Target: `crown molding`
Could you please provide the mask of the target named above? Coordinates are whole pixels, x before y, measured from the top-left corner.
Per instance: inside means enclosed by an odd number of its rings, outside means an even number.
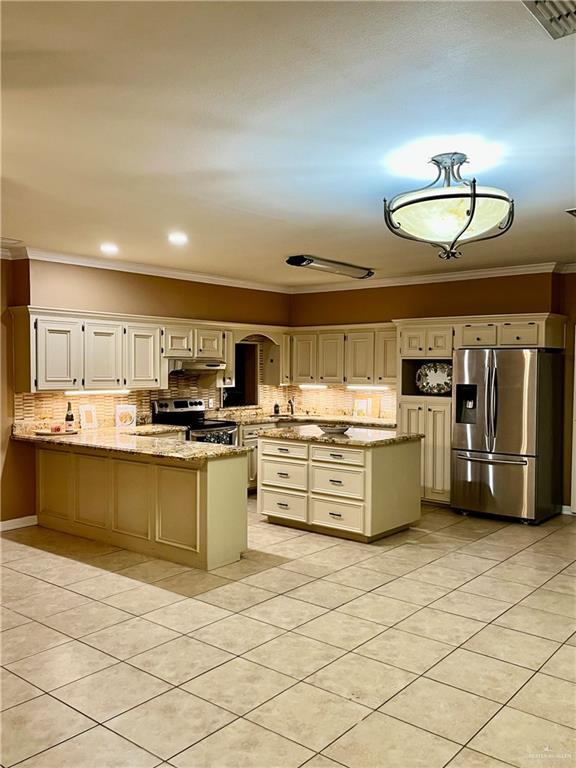
[[[281,286],[265,283],[229,278],[167,267],[129,262],[121,260],[82,256],[27,248],[27,256],[21,256],[30,260],[53,262],[85,267],[117,271],[195,282],[205,283],[252,290],[265,291],[281,293],[289,293],[287,289]]]
[[[285,286],[261,282],[227,278],[220,276],[193,272],[176,268],[157,266],[112,259],[104,259],[28,248],[16,253],[2,248],[1,259],[16,260],[25,259],[59,263],[138,274],[252,290],[294,295],[333,292],[425,284],[465,281],[519,275],[557,272],[562,274],[576,272],[576,263],[566,264],[557,264],[556,262],[488,268],[363,280],[347,280],[332,284],[317,284],[301,286]]]

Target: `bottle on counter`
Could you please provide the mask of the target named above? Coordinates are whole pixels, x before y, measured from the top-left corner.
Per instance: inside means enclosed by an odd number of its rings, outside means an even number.
[[[280,407],[278,403],[275,403],[274,406],[274,410],[273,408],[274,415],[279,415],[280,413]]]
[[[65,417],[65,432],[71,432],[75,430],[75,419],[74,414],[72,410],[71,402],[68,401],[66,414]]]

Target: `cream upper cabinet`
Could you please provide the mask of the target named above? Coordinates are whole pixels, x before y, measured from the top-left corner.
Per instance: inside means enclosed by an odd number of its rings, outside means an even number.
[[[451,436],[451,403],[447,403],[427,403],[426,408],[424,450],[425,454],[424,469],[424,498],[433,501],[450,501],[450,458]]]
[[[224,355],[224,342],[222,330],[210,329],[196,328],[194,334],[194,352],[193,357],[199,359],[216,359],[221,360]]]
[[[81,320],[69,320],[47,319],[37,318],[36,323],[36,390],[53,390],[80,389],[82,385],[83,371],[83,333]]]
[[[234,331],[228,330],[223,332],[224,354],[224,359],[226,366],[221,379],[223,387],[235,387],[235,346]]]
[[[397,356],[396,333],[393,331],[377,331],[375,334],[375,358],[374,381],[375,384],[395,383],[397,372]]]
[[[348,384],[373,384],[374,380],[374,331],[366,332],[350,332],[346,334],[346,352],[345,379]]]
[[[192,358],[194,339],[194,331],[190,328],[173,326],[175,327],[166,327],[163,329],[162,352],[164,357],[185,359],[184,358]]]
[[[124,384],[130,388],[147,388],[151,389],[160,387],[160,345],[161,331],[159,327],[142,325],[126,325],[125,330],[125,369]]]
[[[295,383],[315,383],[317,374],[317,334],[301,334],[293,336],[292,349],[292,381]]]
[[[453,339],[453,331],[452,326],[439,326],[435,327],[419,326],[410,327],[408,326],[401,329],[401,357],[413,357],[420,358],[424,357],[443,358],[450,358],[452,355]]]
[[[289,384],[291,381],[291,364],[292,360],[291,358],[292,340],[290,334],[283,334],[281,342],[280,369],[280,384]]]
[[[426,407],[423,401],[401,401],[399,404],[399,431],[404,434],[425,434],[426,424],[425,413],[426,415]],[[422,495],[424,495],[425,481],[425,441],[421,441],[421,483]]]
[[[341,384],[344,379],[344,333],[320,333],[318,336],[318,381],[327,384]]]
[[[433,357],[442,357],[451,358],[453,345],[453,331],[452,326],[441,326],[426,328],[426,356]]]
[[[422,327],[417,327],[413,328],[403,328],[401,332],[401,357],[421,357],[425,356],[426,338],[426,329]]]
[[[469,347],[474,347],[495,346],[497,343],[497,325],[494,323],[476,323],[472,324],[465,324],[460,330],[462,346]]]
[[[103,388],[108,389],[121,388],[123,384],[123,327],[121,323],[87,321],[84,327],[84,388]]]

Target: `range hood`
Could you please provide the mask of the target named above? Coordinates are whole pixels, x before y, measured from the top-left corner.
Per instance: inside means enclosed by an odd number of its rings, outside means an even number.
[[[202,373],[211,372],[215,373],[226,369],[226,362],[215,360],[203,360],[181,359],[169,359],[169,373],[183,371],[189,371]]]

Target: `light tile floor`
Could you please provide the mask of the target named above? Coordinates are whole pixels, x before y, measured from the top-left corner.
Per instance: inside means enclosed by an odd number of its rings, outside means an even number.
[[[576,519],[564,516],[535,527],[457,515],[446,508],[424,506],[422,521],[412,529],[368,545],[271,525],[258,518],[252,498],[248,503],[250,548],[240,562],[206,573],[38,527],[7,532],[1,539],[2,571],[1,697],[3,702],[0,765],[33,768],[293,768],[499,768],[569,768],[576,765]]]

